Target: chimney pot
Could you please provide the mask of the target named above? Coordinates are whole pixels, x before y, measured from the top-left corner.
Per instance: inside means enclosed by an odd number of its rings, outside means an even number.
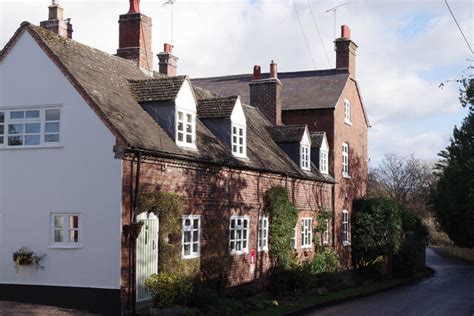
[[[58,1],[53,0],[51,5],[47,8],[49,9],[48,16],[48,20],[42,21],[40,22],[40,26],[51,31],[60,35],[67,38],[72,38],[72,34],[73,30],[69,19],[64,20],[63,13],[64,9],[61,6]]]
[[[261,78],[261,67],[259,65],[255,65],[253,69],[253,80],[260,80]]]
[[[270,66],[270,77],[276,79],[278,78],[277,71],[277,65],[272,59]]]
[[[164,43],[164,52],[167,53],[172,53],[173,45],[166,43]]]
[[[351,39],[351,34],[349,26],[345,25],[341,25],[341,38],[347,39]]]
[[[130,6],[128,14],[135,13],[140,13],[140,9],[139,6],[140,0],[129,0],[130,4]]]

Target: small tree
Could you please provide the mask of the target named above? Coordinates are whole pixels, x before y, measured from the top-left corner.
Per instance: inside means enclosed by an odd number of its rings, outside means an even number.
[[[352,252],[354,264],[357,268],[364,268],[374,263],[378,257],[386,255],[392,255],[396,253],[400,247],[402,235],[401,223],[399,213],[399,205],[393,201],[381,198],[370,198],[364,199],[354,200],[353,207],[352,232]]]

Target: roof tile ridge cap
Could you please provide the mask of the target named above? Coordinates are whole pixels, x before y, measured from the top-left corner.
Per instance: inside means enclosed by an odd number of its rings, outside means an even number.
[[[231,79],[245,77],[250,77],[253,75],[249,73],[244,73],[246,74],[239,74],[227,75],[219,76],[205,77],[191,78],[191,80],[200,80],[217,79],[222,79],[224,78]]]
[[[137,70],[138,69],[140,68],[134,64],[136,63],[132,61],[118,56],[114,54],[109,53],[102,50],[80,42],[70,38],[63,37],[40,26],[35,25],[29,22],[25,22],[21,23],[28,23],[29,30],[30,29],[36,32],[38,31],[36,30],[44,31],[52,33],[52,35],[65,41],[72,43],[72,44],[81,46],[99,53],[104,55],[115,60],[119,61],[132,66],[136,66]]]

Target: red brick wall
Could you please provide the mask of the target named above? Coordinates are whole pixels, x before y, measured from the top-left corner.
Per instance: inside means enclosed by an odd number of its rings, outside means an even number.
[[[250,217],[249,244],[249,249],[257,249],[257,226],[259,214],[263,206],[263,198],[266,191],[272,187],[279,185],[287,186],[290,197],[299,211],[299,218],[306,217],[315,217],[316,211],[322,206],[332,210],[332,185],[313,181],[293,179],[278,175],[228,169],[168,160],[162,160],[152,161],[142,161],[141,169],[140,192],[154,191],[175,192],[183,196],[185,200],[185,214],[201,214],[201,260],[213,255],[215,251],[212,246],[218,241],[227,252],[222,259],[230,261],[229,276],[229,285],[233,286],[260,279],[268,270],[270,263],[266,252],[257,252],[257,262],[254,273],[250,269],[250,254],[229,256],[228,251],[228,230],[230,215],[245,215]],[[130,220],[130,161],[124,161],[123,176],[122,223],[127,224]],[[129,257],[128,241],[122,237],[122,286],[128,288]],[[297,255],[302,259],[313,256],[313,249],[303,251],[298,249]],[[210,224],[220,223],[223,228],[217,236],[212,233],[216,231]],[[301,244],[300,227],[298,227],[297,236],[297,244]]]
[[[352,217],[352,200],[357,197],[365,195],[367,182],[367,161],[368,157],[367,148],[367,136],[368,128],[365,120],[361,102],[358,93],[355,82],[351,79],[349,79],[338,103],[335,109],[312,109],[293,111],[283,111],[283,121],[287,124],[307,124],[310,131],[325,131],[327,135],[330,151],[330,172],[336,179],[334,203],[335,209],[335,222],[336,226],[335,243],[338,253],[341,257],[343,266],[349,268],[351,259],[350,247],[342,245],[342,212],[345,208],[349,213],[349,223]],[[342,178],[342,143],[345,142],[349,144],[349,169],[350,179]],[[351,104],[351,120],[352,125],[345,124],[344,119],[344,99],[348,99]]]

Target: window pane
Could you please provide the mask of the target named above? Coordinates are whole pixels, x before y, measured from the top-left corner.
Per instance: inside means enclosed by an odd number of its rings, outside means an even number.
[[[183,131],[184,130],[183,125],[183,123],[182,122],[178,122],[178,131]]]
[[[59,123],[46,123],[45,126],[45,132],[48,133],[59,133]]]
[[[185,226],[190,226],[191,224],[191,222],[189,218],[188,218],[186,219],[185,220]]]
[[[198,229],[199,227],[199,219],[194,219],[193,223],[193,227],[194,229]]]
[[[0,125],[0,135],[3,135],[4,133],[4,125]]]
[[[191,240],[191,233],[190,231],[186,231],[184,234],[184,241],[185,243],[189,243]]]
[[[198,251],[198,244],[194,243],[193,245],[193,249],[192,249],[194,253],[197,253]]]
[[[186,142],[188,143],[192,143],[192,135],[188,135],[190,134],[186,135]]]
[[[26,111],[26,118],[28,119],[35,118],[39,118],[40,114],[39,110],[34,110],[36,111]]]
[[[5,116],[4,112],[0,112],[0,123],[4,123],[5,117]]]
[[[0,144],[3,144],[4,142],[4,136],[2,135],[0,135]]]
[[[230,224],[231,228],[233,228],[235,227],[235,219],[232,219],[231,222],[231,226]]]
[[[79,221],[79,217],[75,215],[71,216],[70,215],[69,221],[70,219],[70,223],[69,224],[71,229],[75,229],[79,228],[78,221]]]
[[[24,125],[22,124],[9,124],[8,126],[8,130],[9,134],[22,134],[23,132]]]
[[[40,135],[26,135],[25,138],[25,145],[39,145],[40,143]]]
[[[10,136],[12,137],[8,137],[8,145],[11,146],[19,146],[23,145],[22,137],[20,136]]]
[[[235,239],[235,230],[231,230],[230,235],[230,239],[233,239],[231,240]]]
[[[199,235],[199,232],[197,231],[193,231],[193,241],[196,241],[194,242],[198,241],[199,237],[198,239]]]
[[[45,142],[59,142],[59,134],[54,134],[52,135],[45,135]]]
[[[63,231],[61,230],[55,230],[54,233],[54,242],[63,242]]]
[[[186,124],[186,132],[188,133],[192,133],[192,125],[190,124]]]
[[[186,116],[188,124],[189,123],[193,122],[192,121],[192,115],[191,114],[187,114]]]
[[[183,244],[184,251],[184,255],[190,255],[190,246],[189,244],[185,244],[184,246]]]
[[[233,134],[237,134],[237,130],[236,127],[233,127]]]
[[[239,135],[242,136],[243,136],[243,129],[239,129]]]
[[[79,242],[79,231],[77,230],[72,230],[70,231],[69,242],[75,242],[75,243]]]
[[[63,228],[64,219],[63,216],[54,216],[54,227],[57,228]]]
[[[245,241],[243,241],[243,245],[242,248],[245,249],[247,248],[247,242]]]
[[[178,111],[178,120],[182,121],[183,119],[183,112]]]
[[[25,133],[40,133],[40,129],[41,129],[40,123],[33,123],[31,124],[25,124]]]
[[[235,247],[234,249],[235,245],[233,241],[231,241],[230,244],[230,248],[231,250],[235,250]]]
[[[24,117],[24,111],[15,111],[10,113],[10,119],[23,119]]]
[[[183,134],[182,133],[178,133],[178,141],[183,141]]]
[[[246,228],[247,228],[248,221],[246,220],[244,220],[243,223],[243,227]]]
[[[46,121],[59,121],[60,119],[60,111],[59,109],[55,109],[53,110],[46,110]]]

